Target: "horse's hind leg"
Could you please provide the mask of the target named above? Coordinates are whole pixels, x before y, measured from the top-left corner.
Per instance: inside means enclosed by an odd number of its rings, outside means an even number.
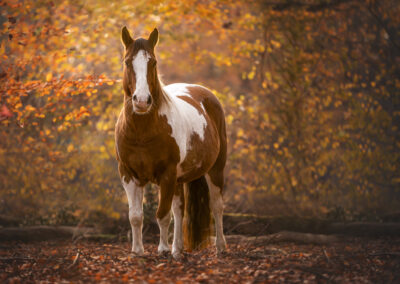
[[[223,177],[222,173],[218,173],[215,171],[211,171],[205,175],[207,183],[209,188],[210,196],[210,207],[214,217],[215,222],[216,234],[216,244],[217,252],[219,253],[225,250],[226,246],[226,243],[223,231],[223,202],[222,195],[223,181]]]
[[[179,259],[181,254],[183,250],[183,231],[182,231],[184,211],[184,203],[183,188],[183,184],[177,184],[172,203],[172,210],[174,218],[174,234],[172,248],[172,254],[175,259]]]
[[[144,251],[142,240],[143,211],[143,188],[135,184],[133,180],[130,180],[128,184],[123,180],[123,186],[126,192],[129,206],[129,218],[132,229],[132,252],[138,255],[143,255]]]

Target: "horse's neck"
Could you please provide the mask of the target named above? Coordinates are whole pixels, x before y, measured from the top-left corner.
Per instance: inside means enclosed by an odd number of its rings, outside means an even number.
[[[157,135],[159,127],[158,128],[159,121],[158,116],[155,111],[150,112],[152,113],[142,115],[134,114],[133,112],[125,113],[125,118],[124,125],[125,123],[125,128],[131,136],[130,139],[141,140],[147,140]]]

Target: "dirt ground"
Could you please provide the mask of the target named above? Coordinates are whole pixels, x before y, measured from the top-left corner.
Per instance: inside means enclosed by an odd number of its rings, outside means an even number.
[[[175,261],[169,256],[161,257],[157,255],[157,245],[153,243],[145,243],[145,257],[135,257],[129,254],[129,243],[89,241],[83,240],[75,242],[65,240],[27,243],[15,242],[0,242],[0,283],[65,282],[81,283],[94,282],[105,282],[184,283],[189,282],[196,283],[259,283],[276,283],[280,282],[293,283],[400,283],[400,238],[347,238],[328,245],[315,245],[286,242],[256,246],[251,242],[229,243],[225,254],[218,256],[212,248],[185,254],[181,261]]]

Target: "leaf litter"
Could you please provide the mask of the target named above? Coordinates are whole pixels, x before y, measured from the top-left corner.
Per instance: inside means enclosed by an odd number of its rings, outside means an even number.
[[[175,261],[170,255],[158,257],[156,244],[145,244],[145,256],[139,257],[131,254],[128,243],[111,242],[106,243],[83,240],[75,243],[68,241],[48,241],[28,243],[10,242],[0,244],[0,283],[29,283],[42,281],[83,283],[92,282],[114,282],[118,283],[133,282],[162,283],[168,282],[181,283],[220,283],[224,281],[244,283],[275,283],[279,282],[300,283],[356,282],[361,283],[395,283],[400,281],[400,238],[381,238],[377,239],[359,238],[348,238],[328,245],[299,244],[291,242],[258,246],[247,243],[230,243],[226,252],[218,256],[212,247],[199,251],[184,253],[181,260]]]

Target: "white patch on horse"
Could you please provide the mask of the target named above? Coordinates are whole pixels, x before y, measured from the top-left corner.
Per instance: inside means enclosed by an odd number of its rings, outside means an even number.
[[[122,183],[124,188],[126,192],[129,206],[129,218],[132,230],[132,252],[137,253],[135,254],[142,255],[144,252],[142,237],[143,213],[143,187],[138,186],[136,181],[132,178],[128,183],[125,181],[125,177],[122,177]]]
[[[185,160],[187,153],[190,148],[190,143],[192,135],[196,133],[203,142],[204,140],[204,135],[207,122],[204,113],[200,113],[195,107],[178,96],[191,96],[187,88],[188,86],[198,86],[181,83],[178,84],[172,84],[164,87],[163,89],[168,97],[170,98],[170,103],[162,104],[158,114],[167,116],[168,123],[172,129],[172,136],[175,140],[179,148],[180,154],[180,161],[177,168],[178,177],[182,175],[181,163]]]
[[[168,230],[171,218],[171,211],[170,211],[162,218],[164,219],[158,219],[157,217],[157,221],[160,231],[160,240],[158,248],[158,253],[161,254],[170,250],[169,248],[168,241]]]
[[[178,256],[183,250],[183,240],[182,221],[183,217],[181,205],[182,207],[182,204],[181,199],[179,195],[174,195],[172,203],[172,210],[174,218],[174,232],[172,248],[172,253],[174,257],[178,257]]]
[[[204,112],[206,112],[202,101],[200,104]]]
[[[215,185],[211,180],[209,174],[206,174],[205,176],[209,190],[210,199],[209,204],[214,217],[215,223],[216,239],[216,243],[217,251],[219,252],[223,251],[226,247],[226,242],[223,231],[223,209],[224,209],[222,196],[221,192],[221,188]]]
[[[133,60],[132,63],[136,78],[136,86],[135,90],[134,95],[136,95],[138,101],[147,101],[148,97],[150,96],[150,92],[147,80],[147,67],[150,56],[147,52],[143,50],[139,50],[139,51],[136,56]]]

